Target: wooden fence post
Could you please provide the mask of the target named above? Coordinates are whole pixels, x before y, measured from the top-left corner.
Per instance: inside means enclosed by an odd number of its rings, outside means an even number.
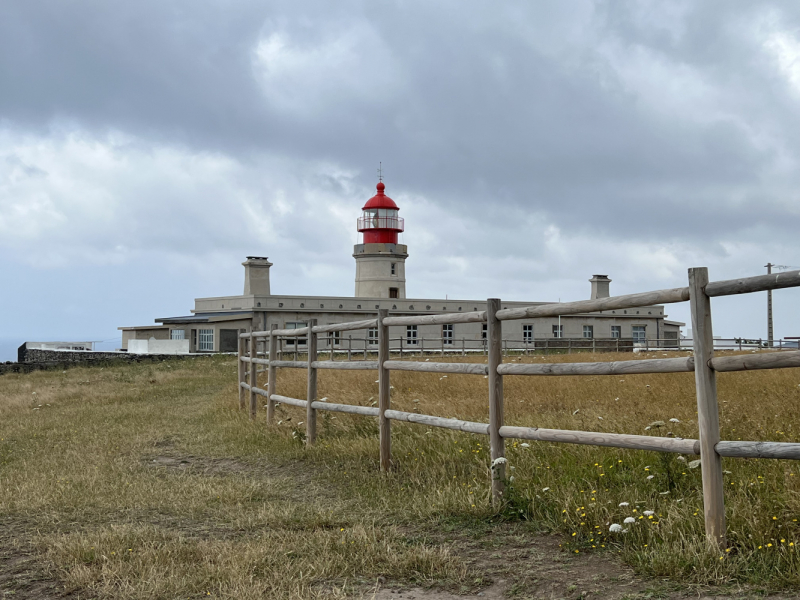
[[[348,345],[347,356],[347,360],[350,361],[352,360],[352,355],[351,357],[352,351],[352,336],[350,333],[348,336]]]
[[[714,448],[720,440],[719,418],[715,372],[709,365],[714,353],[714,346],[710,298],[705,292],[705,288],[708,283],[708,270],[704,267],[689,269],[689,282],[691,315],[694,344],[695,373],[703,492],[706,536],[716,547],[724,547],[726,543],[723,479],[721,458]]]
[[[250,350],[249,354],[250,358],[250,399],[250,419],[255,420],[257,413],[257,396],[255,390],[257,387],[257,373],[258,375],[257,365],[254,361],[257,357],[257,340],[254,335],[254,331],[251,331],[250,338]]]
[[[465,338],[462,337],[462,356],[466,356],[465,342]]]
[[[503,379],[496,369],[502,362],[502,323],[496,318],[496,313],[501,307],[500,299],[489,298],[487,302],[487,312],[488,372],[489,398],[489,429],[491,456],[492,494],[494,506],[499,505],[503,498],[506,474],[504,450],[504,441],[498,432],[504,421],[503,390]]]
[[[388,316],[388,309],[380,309],[377,316],[378,339],[379,410],[380,458],[380,467],[382,472],[388,472],[391,467],[391,444],[390,421],[385,415],[386,410],[390,410],[390,371],[384,367],[385,361],[389,360],[389,327],[383,324],[383,320]]]
[[[274,419],[275,403],[271,398],[276,392],[276,378],[277,368],[273,365],[277,359],[278,337],[271,334],[269,337],[269,351],[268,358],[269,362],[268,371],[268,383],[267,390],[268,394],[267,407],[267,421],[270,425]],[[277,328],[277,324],[271,324],[270,329],[271,333]]]
[[[245,390],[241,384],[246,382],[246,377],[245,364],[243,360],[245,350],[246,338],[239,337],[238,342],[238,370],[239,392],[239,406],[240,410],[245,410]]]
[[[316,441],[317,410],[312,407],[312,403],[317,400],[317,369],[311,365],[317,360],[317,350],[318,334],[312,331],[313,327],[317,327],[317,319],[310,319],[307,324],[309,330],[307,344],[308,356],[307,379],[307,404],[306,427],[306,442],[307,446],[313,446]]]

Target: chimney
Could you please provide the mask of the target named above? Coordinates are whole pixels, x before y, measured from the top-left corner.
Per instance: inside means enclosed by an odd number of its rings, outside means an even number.
[[[611,281],[607,275],[602,275],[596,274],[589,280],[591,283],[591,295],[590,299],[606,298],[610,296],[609,286]]]
[[[245,269],[244,296],[270,296],[270,284],[269,269],[273,264],[269,262],[267,257],[262,257],[248,256],[246,261],[242,263]]]

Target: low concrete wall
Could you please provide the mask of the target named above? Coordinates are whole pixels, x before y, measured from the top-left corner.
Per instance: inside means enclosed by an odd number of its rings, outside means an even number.
[[[135,354],[189,354],[189,340],[159,340],[155,338],[151,338],[147,340],[128,340],[128,353]]]

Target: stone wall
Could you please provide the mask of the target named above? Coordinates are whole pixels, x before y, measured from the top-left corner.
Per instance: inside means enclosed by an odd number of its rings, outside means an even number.
[[[27,349],[23,346],[19,351],[19,362],[0,364],[0,375],[7,373],[28,373],[33,371],[53,369],[63,369],[76,366],[90,366],[107,364],[113,362],[139,363],[146,362],[157,362],[203,358],[210,355],[197,354],[189,355],[135,354],[129,354],[125,352],[68,351],[32,349]]]

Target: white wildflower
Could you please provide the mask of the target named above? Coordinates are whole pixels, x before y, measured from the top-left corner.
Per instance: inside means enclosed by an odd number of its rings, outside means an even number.
[[[543,490],[541,491],[546,492],[550,490],[550,487],[546,487],[541,489]]]
[[[603,417],[599,416],[598,417],[599,420],[603,420]]]
[[[655,428],[659,428],[665,425],[666,424],[662,421],[658,420],[651,423],[650,423],[648,427]]]
[[[511,476],[509,479],[509,481],[513,483],[515,478],[513,477],[515,476]]]
[[[502,465],[507,463],[508,462],[506,458],[504,457],[498,457],[500,458],[496,458],[491,464],[492,469],[493,468],[499,465]]]
[[[630,524],[635,523],[636,519],[634,517],[630,516],[626,518],[625,518],[623,522],[626,524]]]
[[[650,475],[646,477],[646,481],[647,479],[648,481],[653,479],[654,477],[654,475]]]
[[[698,459],[692,461],[688,463],[688,467],[691,469],[695,469],[701,465],[701,461],[702,460]]]
[[[670,420],[669,418],[669,422],[674,423],[680,423],[680,420],[676,418],[671,418]]]
[[[33,393],[32,391],[32,395],[36,395],[38,393],[34,391]]]
[[[682,462],[686,462],[686,458],[683,456],[679,456],[675,459],[678,461]]]
[[[303,424],[305,422],[301,421],[297,423],[298,426]]]
[[[619,502],[619,507],[625,507],[629,506],[629,503],[627,502],[621,502],[620,504]]]
[[[624,530],[623,529],[621,525],[617,523],[612,523],[609,528],[609,532],[612,533],[620,533]]]
[[[645,516],[651,516],[655,514],[654,511],[650,510],[647,510],[643,512],[644,517]]]
[[[645,431],[649,431],[651,428],[652,427],[649,426],[645,427]]]
[[[526,443],[522,443],[521,442],[520,447],[525,448],[529,448],[530,446],[530,444]]]
[[[615,401],[619,401],[620,399],[618,396],[616,399],[615,397]]]

